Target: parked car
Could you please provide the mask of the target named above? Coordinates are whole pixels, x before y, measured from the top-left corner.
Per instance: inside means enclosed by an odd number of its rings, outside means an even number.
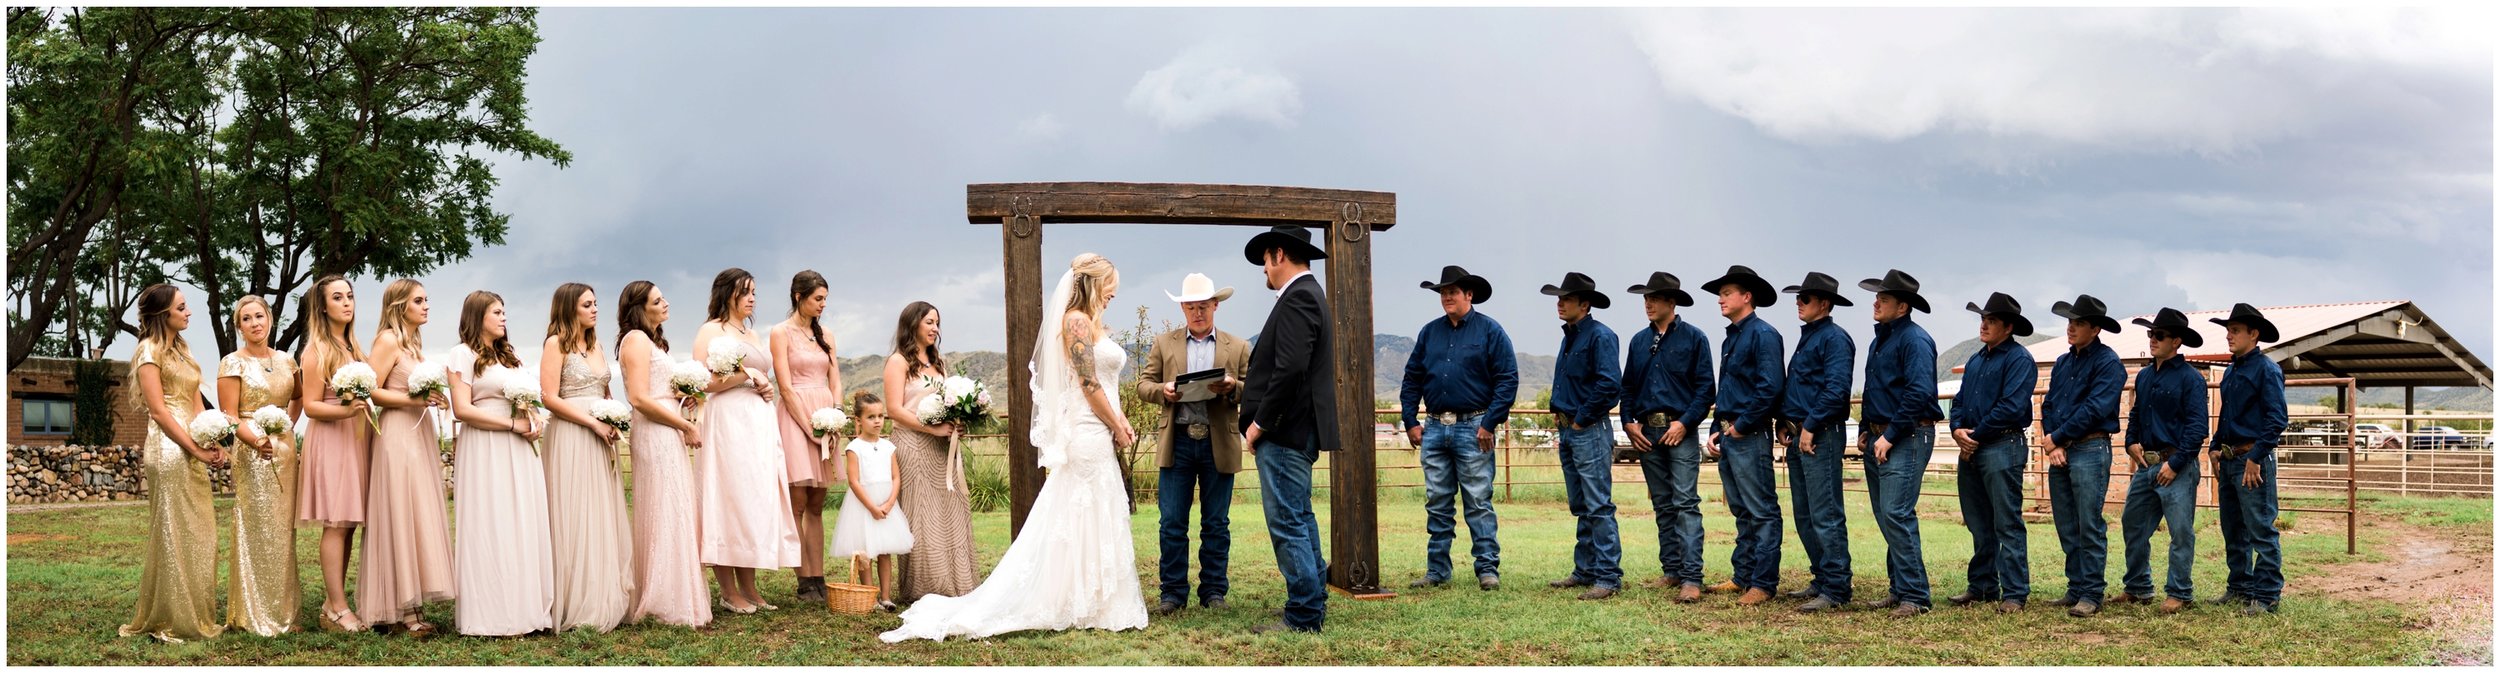
[[[2390,425],[2373,423],[2360,423],[2354,425],[2352,436],[2356,448],[2394,450],[2402,448],[2402,433]]]
[[[2451,427],[2445,426],[2422,426],[2417,428],[2410,438],[2410,448],[2414,450],[2458,450],[2471,448],[2474,444],[2470,437]]]

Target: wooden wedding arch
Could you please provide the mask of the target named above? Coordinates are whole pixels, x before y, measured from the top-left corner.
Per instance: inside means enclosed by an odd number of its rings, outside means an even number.
[[[1044,224],[1114,223],[1168,225],[1300,226],[1320,229],[1327,256],[1322,272],[1331,306],[1341,448],[1328,456],[1330,584],[1357,596],[1384,595],[1379,585],[1373,426],[1373,328],[1370,255],[1372,235],[1397,223],[1394,193],[1271,186],[1149,183],[1059,182],[967,185],[967,218],[972,225],[1001,225],[1004,261],[1009,414],[1008,447],[1012,531],[1019,532],[1045,478],[1028,437],[1031,426],[1030,372],[1015,363],[1029,362],[1041,317],[1045,262],[1040,256]]]

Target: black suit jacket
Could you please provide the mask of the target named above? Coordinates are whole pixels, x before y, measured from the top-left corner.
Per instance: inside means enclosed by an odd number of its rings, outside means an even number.
[[[1336,430],[1337,416],[1332,326],[1326,296],[1315,276],[1303,276],[1290,283],[1274,305],[1250,355],[1241,419],[1244,432],[1253,421],[1262,428],[1263,437],[1284,445],[1328,451],[1336,450],[1341,442]]]

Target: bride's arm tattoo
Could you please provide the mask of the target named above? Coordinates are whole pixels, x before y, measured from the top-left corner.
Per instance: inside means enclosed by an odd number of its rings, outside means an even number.
[[[1099,392],[1102,388],[1096,374],[1092,346],[1086,339],[1092,332],[1090,322],[1080,315],[1073,315],[1066,319],[1063,340],[1068,351],[1069,363],[1079,378],[1081,390],[1088,393]]]

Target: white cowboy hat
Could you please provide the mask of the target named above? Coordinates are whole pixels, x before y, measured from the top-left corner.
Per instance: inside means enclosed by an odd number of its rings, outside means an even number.
[[[1184,278],[1181,294],[1175,296],[1168,292],[1165,294],[1174,302],[1185,303],[1212,299],[1220,303],[1230,298],[1234,291],[1231,287],[1215,289],[1212,280],[1204,274],[1192,273]]]

